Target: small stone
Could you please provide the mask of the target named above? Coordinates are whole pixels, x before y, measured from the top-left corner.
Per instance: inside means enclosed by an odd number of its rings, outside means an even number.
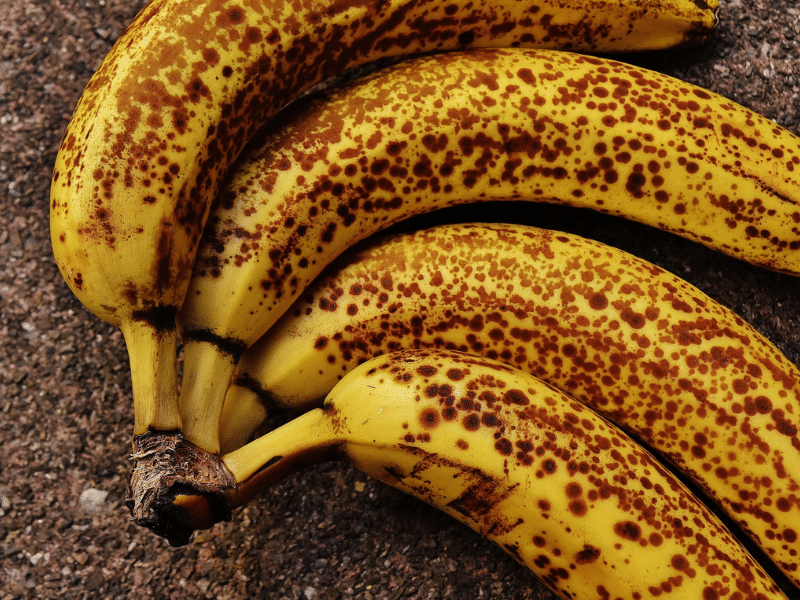
[[[84,587],[89,591],[95,591],[101,589],[106,582],[105,578],[103,574],[100,570],[94,570],[85,578]]]
[[[79,499],[79,504],[82,510],[88,514],[94,516],[102,514],[106,509],[105,503],[109,492],[103,490],[92,488],[88,488],[82,492]]]
[[[315,600],[318,596],[317,592],[315,588],[309,586],[309,587],[305,588],[304,592],[304,596],[306,600]]]
[[[3,512],[7,512],[11,507],[11,501],[7,494],[5,490],[0,489],[0,508]]]

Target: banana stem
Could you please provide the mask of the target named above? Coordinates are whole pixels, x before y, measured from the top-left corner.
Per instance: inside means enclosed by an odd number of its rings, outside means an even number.
[[[215,494],[177,494],[167,502],[168,512],[180,522],[180,536],[172,535],[178,543],[186,543],[191,531],[209,528],[221,520],[227,520],[231,511],[248,503],[270,486],[309,465],[341,457],[337,451],[343,440],[333,430],[330,416],[325,409],[316,409],[300,416],[244,446],[221,457],[219,463],[224,472],[231,477],[230,485],[220,486],[215,490],[225,499]],[[167,511],[160,511],[166,515]]]
[[[330,419],[327,408],[323,407],[304,414],[242,447],[222,456],[221,461],[233,476],[238,485],[225,494],[231,509],[244,505],[269,486],[308,465],[339,457],[338,449],[344,441],[332,426],[335,420]]]
[[[220,452],[219,430],[223,401],[236,365],[236,357],[213,342],[189,339],[184,343],[184,372],[179,402],[180,411],[183,421],[183,432],[186,439],[201,448],[213,454]]]
[[[168,433],[150,431],[134,438],[133,467],[126,502],[136,523],[168,539],[170,544],[178,546],[187,544],[194,530],[210,527],[213,523],[230,519],[230,512],[224,492],[234,487],[236,482],[216,455],[211,454],[186,441],[180,432]]]
[[[166,431],[181,430],[182,422],[178,405],[176,360],[177,336],[175,328],[159,328],[146,321],[132,319],[120,324],[125,339],[130,361],[135,415],[134,435],[142,435],[149,430]]]

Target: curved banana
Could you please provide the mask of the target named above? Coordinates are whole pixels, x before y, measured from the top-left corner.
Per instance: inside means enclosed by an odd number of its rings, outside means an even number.
[[[234,505],[246,501],[256,491],[306,464],[339,456],[369,475],[433,505],[487,537],[537,575],[563,599],[616,598],[625,600],[672,597],[684,600],[733,599],[765,600],[785,597],[727,529],[654,458],[622,432],[588,408],[528,374],[489,359],[451,351],[422,350],[385,354],[354,369],[332,390],[323,407],[307,413],[221,459],[242,485],[241,492],[228,495]]]
[[[96,315],[123,328],[130,355],[136,416],[134,434],[144,434],[151,428],[168,432],[182,426],[177,404],[174,316],[184,297],[202,228],[221,179],[249,137],[281,107],[313,84],[353,66],[387,56],[471,46],[510,45],[565,47],[587,51],[617,51],[666,47],[703,38],[713,24],[717,0],[592,0],[527,0],[449,1],[411,0],[311,0],[289,3],[279,0],[208,1],[154,0],[137,15],[89,82],[65,134],[56,160],[51,187],[51,234],[56,262],[73,292]]]
[[[519,199],[572,204],[620,215],[675,232],[744,259],[779,270],[800,273],[800,138],[742,107],[682,81],[619,62],[557,51],[508,49],[452,53],[404,62],[327,95],[324,99],[299,105],[281,121],[283,126],[236,167],[208,223],[185,304],[177,316],[184,335],[186,358],[181,403],[185,435],[206,450],[218,449],[217,427],[225,390],[238,354],[264,334],[316,275],[345,248],[395,221],[445,206],[494,199]]]
[[[221,429],[223,452],[242,447],[265,416],[265,404],[296,412],[316,407],[345,374],[373,356],[406,348],[450,348],[485,356],[527,371],[586,404],[649,445],[694,481],[729,514],[786,574],[800,585],[796,539],[800,528],[800,370],[744,320],[680,278],[628,253],[579,236],[518,225],[471,224],[441,226],[373,241],[351,250],[309,287],[277,324],[243,355],[225,400]]]

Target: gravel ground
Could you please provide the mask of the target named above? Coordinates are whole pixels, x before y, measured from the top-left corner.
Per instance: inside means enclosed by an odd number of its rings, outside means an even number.
[[[0,203],[0,426],[0,600],[23,598],[130,598],[407,599],[549,599],[553,597],[530,574],[488,542],[443,515],[341,465],[324,465],[289,480],[234,515],[233,521],[197,535],[189,546],[178,549],[133,525],[123,504],[133,421],[127,357],[121,334],[92,316],[72,297],[51,259],[48,229],[48,193],[50,172],[64,128],[88,78],[143,2],[127,0],[7,0],[0,8]],[[628,57],[624,59],[675,75],[725,95],[800,134],[800,10],[794,0],[723,0],[720,26],[704,49]],[[492,209],[493,220],[520,220],[586,235],[631,251],[684,277],[750,321],[797,364],[800,357],[800,332],[798,328],[800,281],[745,265],[680,239],[626,222],[566,208],[505,205]],[[481,218],[483,207],[437,215],[436,219]]]

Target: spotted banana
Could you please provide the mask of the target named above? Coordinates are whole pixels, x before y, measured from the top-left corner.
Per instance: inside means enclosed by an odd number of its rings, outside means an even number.
[[[405,62],[300,106],[280,120],[282,127],[250,152],[231,175],[208,222],[185,303],[177,316],[185,337],[186,361],[181,402],[185,435],[204,449],[217,451],[219,417],[229,377],[240,354],[266,332],[321,270],[351,244],[405,217],[455,204],[497,199],[556,202],[597,209],[670,230],[743,259],[783,271],[800,274],[800,138],[728,100],[681,81],[620,62],[558,51],[506,49],[451,53]]]
[[[319,406],[338,380],[361,363],[377,355],[408,348],[448,348],[488,357],[527,371],[585,403],[650,446],[695,482],[734,519],[787,575],[800,584],[796,541],[800,528],[800,371],[748,323],[686,282],[652,264],[617,249],[570,234],[506,224],[447,225],[372,241],[350,251],[304,293],[278,323],[243,355],[225,400],[221,429],[223,452],[242,447],[265,416],[267,405],[297,413]]]
[[[331,392],[323,405],[222,458],[242,488],[228,496],[234,505],[278,479],[310,462],[339,457],[371,476],[437,507],[490,539],[533,572],[563,599],[616,598],[628,600],[673,597],[688,600],[766,600],[786,597],[718,519],[649,454],[618,429],[581,404],[530,375],[489,359],[447,350],[393,352],[368,361],[347,374]]]
[[[56,262],[73,292],[95,315],[121,327],[130,353],[135,409],[135,435],[181,428],[177,399],[175,314],[183,300],[202,228],[221,179],[249,137],[280,108],[309,87],[348,68],[387,56],[472,46],[509,45],[565,47],[586,51],[618,51],[666,47],[704,38],[713,24],[717,0],[489,0],[476,3],[465,0],[304,0],[296,3],[277,0],[152,0],[134,19],[90,80],[64,136],[53,172],[50,201],[52,241]]]
[[[175,315],[184,298],[202,229],[223,177],[251,135],[286,104],[312,86],[347,69],[385,57],[474,46],[537,46],[607,52],[661,48],[702,40],[714,24],[718,0],[490,0],[475,3],[469,0],[210,0],[152,0],[132,21],[90,80],[67,127],[54,166],[50,197],[51,238],[55,259],[69,287],[90,311],[122,329],[130,357],[134,406],[134,469],[140,471],[132,480],[132,501],[137,522],[149,522],[152,513],[144,498],[187,478],[170,473],[154,478],[153,460],[166,465],[175,452],[203,459],[202,450],[185,442],[177,392],[176,335]],[[213,464],[200,478],[216,478]]]

